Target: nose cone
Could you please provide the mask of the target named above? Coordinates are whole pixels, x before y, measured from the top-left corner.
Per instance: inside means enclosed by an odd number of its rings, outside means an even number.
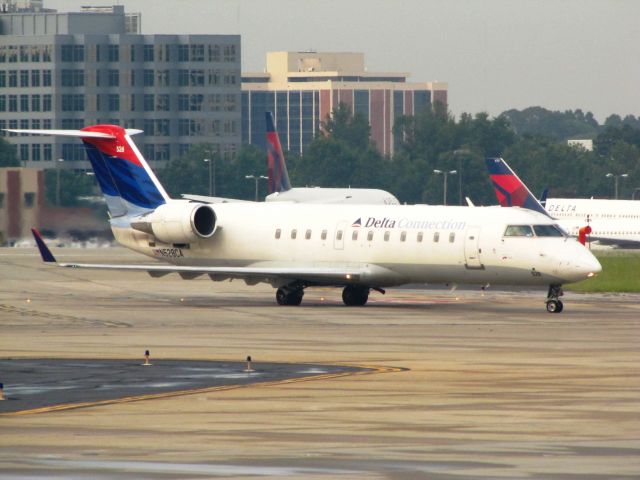
[[[583,280],[594,276],[602,271],[602,266],[595,256],[585,247],[576,241],[573,247],[569,251],[570,256],[561,260],[560,265],[561,276],[569,282],[574,282]]]

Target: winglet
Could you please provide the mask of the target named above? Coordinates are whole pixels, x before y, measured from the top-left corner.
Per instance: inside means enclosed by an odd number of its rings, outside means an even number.
[[[37,229],[31,229],[33,235],[42,258],[43,262],[48,263],[57,263],[55,258],[45,243],[41,235]]]
[[[540,204],[546,209],[546,204],[548,193],[548,188],[545,188],[542,193],[539,200]]]

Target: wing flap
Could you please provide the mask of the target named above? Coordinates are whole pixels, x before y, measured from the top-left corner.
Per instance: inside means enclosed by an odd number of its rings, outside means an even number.
[[[109,270],[146,272],[153,277],[161,277],[173,273],[177,273],[184,279],[192,279],[202,275],[208,275],[212,280],[228,278],[251,279],[273,279],[282,278],[324,283],[346,283],[357,282],[363,277],[371,273],[363,268],[331,267],[298,267],[256,266],[232,267],[184,266],[161,264],[148,265],[134,264],[102,264],[80,263],[58,263],[37,230],[31,229],[44,262],[66,268]]]
[[[58,266],[66,268],[132,271],[141,271],[149,273],[152,277],[158,277],[177,272],[183,279],[190,279],[205,274],[214,277],[247,278],[255,277],[264,278],[286,278],[301,279],[313,281],[340,281],[357,282],[366,272],[361,269],[338,268],[328,267],[312,267],[306,268],[298,267],[201,267],[166,265],[104,264],[67,263],[57,263]]]

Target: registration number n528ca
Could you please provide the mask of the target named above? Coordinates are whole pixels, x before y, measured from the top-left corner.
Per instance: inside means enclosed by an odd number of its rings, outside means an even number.
[[[171,258],[176,258],[184,256],[181,249],[175,248],[161,248],[153,250],[153,254],[158,257]]]

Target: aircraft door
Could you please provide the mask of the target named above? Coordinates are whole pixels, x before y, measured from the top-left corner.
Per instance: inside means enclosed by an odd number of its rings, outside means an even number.
[[[465,231],[464,252],[465,254],[466,268],[471,269],[483,269],[484,267],[480,259],[480,255],[481,251],[479,245],[480,227],[470,227]]]
[[[346,233],[346,229],[347,221],[339,221],[334,232],[334,249],[339,250],[344,250],[344,240]]]

